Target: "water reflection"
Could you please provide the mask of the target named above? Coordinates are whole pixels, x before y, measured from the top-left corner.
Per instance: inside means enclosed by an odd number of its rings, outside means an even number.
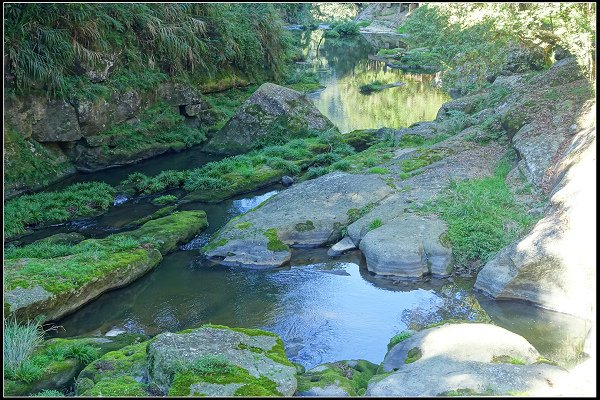
[[[320,82],[326,88],[309,95],[319,110],[325,115],[344,133],[357,129],[377,128],[384,127],[399,128],[408,126],[416,122],[434,119],[440,106],[450,98],[434,85],[435,76],[409,74],[386,66],[384,62],[368,57],[378,51],[361,37],[350,40],[334,40],[323,38],[323,31],[317,30],[310,32],[302,32],[301,43],[308,63],[300,67],[318,73]],[[378,81],[384,84],[404,82],[404,86],[385,89],[368,95],[360,94],[359,86]]]

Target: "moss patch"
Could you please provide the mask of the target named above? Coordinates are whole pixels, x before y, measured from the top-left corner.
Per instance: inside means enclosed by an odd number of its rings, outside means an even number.
[[[414,362],[418,360],[422,357],[422,352],[420,348],[418,347],[414,347],[408,351],[407,356],[405,360],[405,364],[413,363]]]
[[[358,360],[354,366],[351,362],[346,361],[324,364],[327,368],[318,372],[308,372],[298,375],[298,392],[304,392],[309,390],[314,387],[318,387],[323,388],[332,385],[340,387],[346,391],[351,396],[364,396],[369,381],[375,374],[378,366],[365,360]]]
[[[315,229],[314,223],[312,221],[308,220],[307,221],[303,223],[299,223],[295,225],[295,230],[301,232],[303,232],[313,230]]]
[[[264,232],[264,236],[268,238],[267,249],[271,251],[289,251],[289,247],[278,238],[277,234],[277,230],[274,228],[269,228]]]

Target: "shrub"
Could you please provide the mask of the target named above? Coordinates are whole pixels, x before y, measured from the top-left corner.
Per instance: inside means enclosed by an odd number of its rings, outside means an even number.
[[[329,169],[325,167],[309,167],[306,173],[307,178],[312,179],[327,174],[329,171]]]
[[[370,231],[378,228],[382,226],[383,224],[381,220],[382,219],[375,219],[369,224],[368,229]]]

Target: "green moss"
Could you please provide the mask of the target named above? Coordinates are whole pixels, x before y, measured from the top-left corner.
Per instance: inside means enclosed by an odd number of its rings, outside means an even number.
[[[498,356],[494,356],[491,361],[493,363],[500,363],[518,365],[524,365],[528,364],[522,359],[508,355],[502,355]]]
[[[351,223],[359,219],[370,212],[375,206],[376,204],[372,202],[371,202],[359,209],[353,208],[347,210],[347,214],[349,219],[349,223]]]
[[[289,251],[289,247],[278,238],[277,234],[277,230],[274,228],[269,228],[264,232],[264,236],[268,238],[267,249],[271,251]]]
[[[72,166],[59,148],[52,145],[43,145],[34,140],[24,139],[25,135],[10,127],[5,118],[4,141],[4,179],[5,191],[26,189],[42,187],[64,176],[75,169]]]
[[[346,391],[350,396],[364,396],[369,381],[375,374],[378,366],[365,360],[358,360],[356,365],[351,368],[348,362],[342,361],[333,363],[323,364],[328,368],[318,372],[308,372],[298,375],[298,392],[308,391],[313,387],[319,387],[323,388],[330,385],[335,385],[340,387]]]
[[[206,253],[211,251],[219,247],[221,247],[227,244],[228,240],[224,238],[218,241],[212,241],[208,244],[202,248],[202,251]]]
[[[93,387],[86,391],[83,395],[93,397],[99,396],[102,397],[121,397],[125,396],[132,397],[146,397],[150,394],[146,391],[146,387],[147,386],[137,381],[131,376],[120,376],[109,380],[107,379],[102,380],[94,385]]]
[[[85,367],[80,374],[76,384],[76,394],[79,396],[148,396],[145,385],[138,382],[135,378],[144,376],[146,372],[146,352],[147,346],[150,341],[140,343],[128,346],[116,351],[112,351],[105,354],[97,360]]]
[[[405,160],[401,161],[400,165],[402,168],[403,172],[408,173],[426,166],[438,161],[444,158],[448,154],[448,150],[440,149],[428,149],[426,150],[420,150],[418,155]]]
[[[163,196],[160,196],[152,200],[152,203],[155,204],[162,205],[170,203],[177,201],[177,197],[172,195],[167,195]]]
[[[314,223],[312,221],[308,220],[307,221],[303,223],[299,223],[295,225],[295,230],[301,232],[313,230],[315,229]]]
[[[124,226],[128,228],[137,226],[142,225],[151,220],[161,218],[166,216],[176,209],[176,206],[168,206],[160,209],[150,215],[140,218]]]
[[[368,173],[377,174],[387,174],[389,173],[389,169],[381,167],[373,167],[367,171]]]
[[[368,227],[368,231],[370,231],[378,228],[382,226],[383,224],[384,223],[380,220],[382,219],[375,219],[370,223]]]
[[[391,338],[387,346],[388,350],[388,351],[397,344],[407,339],[412,336],[412,333],[408,331],[403,331],[396,335]]]
[[[192,211],[179,211],[165,217],[154,219],[147,222],[137,230],[113,235],[118,236],[128,237],[139,240],[146,239],[154,240],[157,244],[159,249],[163,255],[175,250],[178,244],[190,239],[199,232],[207,228],[208,224],[205,211],[200,210]]]
[[[249,228],[253,225],[250,221],[246,221],[246,222],[239,223],[235,225],[235,227],[236,229],[245,230]]]
[[[408,351],[407,356],[405,360],[405,364],[413,363],[414,362],[418,360],[422,357],[422,352],[420,348],[418,347],[414,347]]]

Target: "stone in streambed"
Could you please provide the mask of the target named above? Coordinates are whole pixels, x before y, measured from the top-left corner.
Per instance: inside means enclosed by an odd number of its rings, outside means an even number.
[[[450,275],[451,249],[442,244],[447,228],[445,223],[433,216],[426,217],[413,215],[408,215],[388,221],[382,226],[367,233],[360,242],[359,247],[365,256],[368,270],[379,275],[389,275],[410,278],[419,278],[430,273],[439,277]]]
[[[341,240],[341,229],[351,223],[351,217],[362,209],[383,199],[391,194],[392,190],[379,176],[353,174],[334,172],[315,179],[303,182],[279,193],[253,210],[231,221],[214,236],[204,250],[208,258],[223,265],[228,265],[259,268],[280,266],[289,260],[290,254],[289,246],[302,247],[316,247]]]
[[[334,245],[328,250],[327,254],[330,256],[338,256],[343,254],[346,252],[357,248],[356,246],[350,237],[346,236],[340,241]]]

